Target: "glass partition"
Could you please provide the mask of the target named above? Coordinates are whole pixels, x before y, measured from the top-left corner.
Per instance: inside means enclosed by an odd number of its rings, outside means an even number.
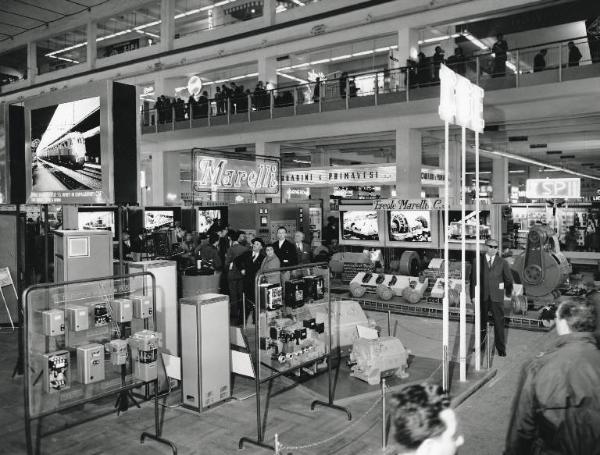
[[[87,30],[85,25],[79,27],[36,42],[37,61],[38,73],[42,74],[58,70],[82,63],[86,62],[87,58]]]
[[[0,62],[3,62],[0,66],[0,86],[10,84],[27,78],[27,46],[22,46],[0,54]]]

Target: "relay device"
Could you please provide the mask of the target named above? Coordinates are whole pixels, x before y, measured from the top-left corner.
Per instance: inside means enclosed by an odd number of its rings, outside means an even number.
[[[43,355],[44,363],[43,382],[45,391],[49,393],[54,393],[70,388],[70,357],[68,351],[61,350],[59,351],[48,353]]]
[[[133,317],[139,319],[143,319],[148,318],[152,316],[152,300],[148,297],[132,297],[133,311]]]
[[[104,349],[103,345],[95,343],[77,347],[77,368],[79,381],[83,384],[89,384],[101,381],[105,379],[104,359]]]
[[[116,299],[111,302],[112,316],[113,321],[118,323],[131,322],[133,315],[133,309],[131,300],[127,299]]]
[[[147,382],[157,379],[157,362],[159,334],[149,330],[143,330],[132,335],[129,340],[132,351],[133,363],[133,375],[136,379]]]
[[[127,340],[118,339],[110,341],[109,345],[111,357],[111,361],[112,365],[126,365],[128,358],[128,344]]]
[[[42,327],[44,335],[48,336],[52,336],[61,335],[65,333],[65,315],[63,310],[59,309],[50,309],[42,312]]]
[[[73,305],[66,308],[67,322],[68,320],[68,327],[70,331],[81,331],[89,329],[89,319],[88,310],[86,307]]]

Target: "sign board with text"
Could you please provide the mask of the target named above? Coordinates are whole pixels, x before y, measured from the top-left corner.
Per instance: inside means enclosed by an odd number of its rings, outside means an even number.
[[[413,211],[436,210],[442,210],[444,207],[444,203],[442,199],[411,199],[391,198],[389,199],[377,199],[372,202],[372,208],[375,210],[390,210]]]
[[[485,123],[483,116],[483,106],[484,90],[480,87],[472,83],[466,78],[454,72],[446,66],[442,64],[440,68],[440,102],[438,110],[441,119],[451,124],[456,124],[479,133],[483,133]]]
[[[558,178],[556,179],[528,179],[526,183],[526,197],[531,199],[580,198],[581,196],[581,178]]]

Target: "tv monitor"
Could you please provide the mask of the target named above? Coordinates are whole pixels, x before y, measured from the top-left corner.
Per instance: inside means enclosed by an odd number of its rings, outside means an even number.
[[[378,216],[378,211],[356,210],[352,211],[344,211],[340,212],[341,218],[342,231],[341,236],[343,241],[344,240],[380,241],[379,233]]]
[[[197,230],[199,234],[207,233],[215,225],[219,226],[223,226],[227,223],[224,218],[224,208],[199,208],[197,216]]]
[[[388,232],[390,241],[415,242],[423,242],[430,243],[432,240],[432,229],[431,216],[429,211],[388,211]]]
[[[449,228],[449,242],[461,242],[461,235],[462,231],[461,226],[461,221],[462,215],[460,210],[449,210],[449,220],[447,224]],[[482,242],[491,237],[491,218],[490,211],[480,211],[480,226],[479,230],[480,240]],[[475,215],[465,220],[466,238],[466,242],[475,242],[477,233],[477,228]],[[467,217],[471,211],[467,211],[466,213]]]
[[[116,215],[115,210],[104,208],[79,208],[78,213],[78,230],[109,230],[112,232],[113,238],[116,238]]]
[[[174,210],[145,210],[144,219],[144,228],[149,231],[157,230],[163,228],[168,228],[174,226]]]

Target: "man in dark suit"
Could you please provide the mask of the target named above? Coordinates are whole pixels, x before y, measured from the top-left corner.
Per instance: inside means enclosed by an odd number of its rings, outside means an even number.
[[[510,296],[512,292],[513,282],[512,275],[509,265],[498,253],[498,241],[494,239],[488,239],[485,243],[487,251],[483,258],[481,268],[480,303],[481,307],[481,338],[483,339],[486,333],[486,323],[488,320],[488,310],[492,311],[492,318],[494,325],[495,345],[499,356],[506,357],[506,350],[504,328],[504,295]]]
[[[235,267],[240,272],[243,277],[244,287],[244,292],[247,305],[247,315],[252,311],[255,298],[255,284],[256,274],[260,269],[265,256],[263,249],[264,249],[264,242],[259,238],[252,239],[252,249],[243,253],[234,259]],[[238,314],[238,322],[241,326],[243,322],[243,313]]]
[[[296,252],[297,260],[298,264],[306,264],[311,263],[312,259],[312,255],[309,244],[304,242],[305,237],[304,233],[300,231],[296,231],[294,235],[294,240]]]
[[[296,252],[295,245],[286,238],[288,233],[286,227],[280,226],[277,231],[277,237],[278,239],[273,245],[275,253],[280,261],[281,267],[286,267],[293,266],[298,264],[298,260]]]

